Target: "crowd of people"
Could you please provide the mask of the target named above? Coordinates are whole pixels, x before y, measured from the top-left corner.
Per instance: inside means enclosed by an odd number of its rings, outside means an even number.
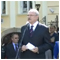
[[[15,59],[17,55],[18,60],[19,59],[46,59],[45,52],[50,49],[52,54],[52,58],[50,59],[58,59],[59,57],[59,33],[56,32],[56,26],[52,25],[54,24],[50,25],[50,27],[45,26],[45,25],[38,22],[39,14],[39,12],[35,9],[30,9],[28,12],[28,16],[27,14],[28,19],[28,23],[26,25],[22,26],[21,31],[21,35],[20,37],[17,33],[13,33],[11,36],[11,43],[10,43],[6,45],[5,44],[3,45],[2,43],[1,48],[1,59]],[[21,47],[20,49],[18,48]],[[18,52],[18,56],[17,54]]]

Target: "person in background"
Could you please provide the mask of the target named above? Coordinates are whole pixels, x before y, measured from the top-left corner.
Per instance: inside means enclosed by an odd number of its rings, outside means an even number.
[[[22,26],[22,28],[21,28],[21,35],[23,37],[22,46],[21,46],[21,57],[20,57],[21,59],[45,59],[45,51],[46,51],[51,48],[51,44],[50,44],[50,35],[49,35],[49,30],[48,30],[48,27],[38,22],[38,18],[39,18],[39,12],[36,9],[31,9],[28,11],[28,14],[27,17],[28,17],[28,26],[27,25]],[[25,30],[25,34],[24,34],[24,37],[23,37],[23,34]],[[27,28],[27,29],[26,28]],[[26,29],[26,30],[25,29]],[[33,47],[33,48],[32,48]]]
[[[55,43],[55,42],[59,40],[58,34],[55,32],[56,28],[55,25],[51,24],[53,25],[50,25],[49,30],[50,34],[50,38],[52,47],[51,52],[52,50],[52,59],[53,57],[53,51]]]
[[[6,57],[5,58],[6,53],[5,49],[6,51],[6,45],[10,43],[11,41],[11,39],[9,35],[6,35],[6,37],[5,35],[1,41],[1,59],[5,59]]]
[[[11,36],[11,38],[12,42],[6,46],[6,58],[9,59],[15,59],[18,47],[19,35],[17,33],[13,33]]]
[[[1,59],[5,59],[5,45],[3,43],[1,46]]]
[[[59,39],[59,28],[58,26],[57,32],[58,36],[58,41]]]
[[[59,41],[56,41],[55,44],[53,52],[53,57],[54,59],[58,59],[59,57]]]

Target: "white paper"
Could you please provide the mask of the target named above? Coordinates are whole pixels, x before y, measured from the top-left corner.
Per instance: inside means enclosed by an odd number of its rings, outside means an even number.
[[[26,45],[27,49],[31,50],[35,48],[35,46],[33,44],[29,43]]]

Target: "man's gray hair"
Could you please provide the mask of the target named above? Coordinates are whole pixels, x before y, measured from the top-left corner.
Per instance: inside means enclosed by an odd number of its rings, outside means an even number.
[[[35,12],[37,16],[38,14],[39,16],[39,12],[35,9],[31,9],[27,12],[29,13],[30,12]]]

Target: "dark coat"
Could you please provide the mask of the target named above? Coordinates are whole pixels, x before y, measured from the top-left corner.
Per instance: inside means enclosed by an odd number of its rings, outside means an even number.
[[[1,48],[1,59],[5,59],[5,45],[2,45]]]
[[[15,52],[12,42],[10,45],[9,43],[6,47],[6,58],[9,59],[15,59],[16,55],[16,50]]]
[[[32,51],[28,50],[27,50],[23,52],[21,52],[21,59],[44,59],[45,57],[45,51],[51,48],[50,43],[50,37],[49,32],[47,27],[41,24],[38,24],[34,32],[33,31],[33,35],[30,39],[29,30],[29,26],[25,33],[23,40],[22,45],[25,45],[29,42],[33,44],[34,46],[38,47],[39,51],[39,55],[38,53],[33,53]],[[25,31],[26,25],[22,27],[21,30],[21,34],[23,34],[24,29]]]

